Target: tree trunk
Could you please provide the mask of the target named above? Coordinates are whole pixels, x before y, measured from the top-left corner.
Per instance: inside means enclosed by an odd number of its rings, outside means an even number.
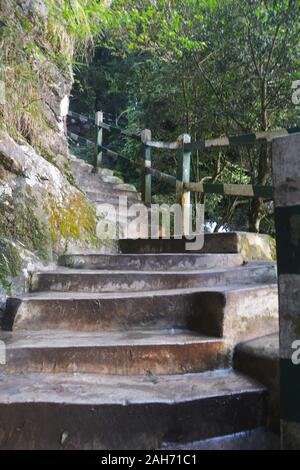
[[[270,153],[267,143],[264,143],[260,145],[259,154],[258,169],[257,173],[256,184],[260,185],[264,185],[268,182]],[[249,221],[249,230],[252,232],[259,232],[260,227],[260,223],[265,213],[265,206],[262,198],[253,198],[250,206]],[[267,100],[267,84],[265,78],[261,82],[261,88],[260,92],[261,98],[261,131],[266,131],[268,126],[267,119],[266,98]]]
[[[263,211],[263,207],[264,205],[262,199],[258,198],[253,198],[252,202],[250,206],[249,223],[249,231],[252,232],[259,233],[261,218],[262,220]]]

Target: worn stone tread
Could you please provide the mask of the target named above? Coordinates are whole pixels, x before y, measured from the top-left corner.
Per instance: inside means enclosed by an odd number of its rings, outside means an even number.
[[[254,284],[248,285],[223,285],[212,287],[154,290],[130,292],[68,292],[44,291],[27,294],[23,297],[8,299],[6,313],[2,321],[3,328],[7,330],[16,329],[30,329],[34,330],[55,328],[90,331],[101,330],[116,330],[134,328],[180,328],[194,330],[208,335],[220,337],[230,335],[243,339],[274,332],[278,313],[277,284]]]
[[[190,442],[219,435],[224,435],[265,425],[265,388],[257,383],[228,369],[218,372],[162,376],[106,376],[98,374],[26,374],[0,375],[0,449],[7,449],[157,449],[165,442]]]
[[[81,347],[112,346],[116,347],[121,346],[152,345],[175,344],[173,345],[188,344],[221,342],[220,338],[215,338],[204,335],[200,335],[193,331],[170,329],[163,330],[149,329],[145,330],[135,329],[124,331],[96,332],[77,332],[65,330],[48,330],[32,331],[0,332],[0,339],[6,342],[7,349],[26,348],[54,348]]]
[[[266,358],[272,360],[279,360],[279,332],[267,335],[240,343],[236,346],[236,353],[243,353],[253,357],[253,360],[260,358]]]
[[[133,376],[134,377],[105,376],[97,374],[24,374],[10,375],[0,374],[0,404],[45,402],[50,403],[90,404],[95,405],[108,404],[125,406],[131,404],[161,403],[170,404],[223,396],[228,395],[255,393],[265,393],[265,388],[253,380],[231,370],[223,370],[197,374],[174,375],[155,377],[151,376],[147,377]]]
[[[164,443],[160,450],[191,450],[195,451],[200,450],[272,450],[280,450],[280,439],[279,435],[271,431],[267,428],[259,427],[258,428],[227,435],[223,436],[218,436],[213,438],[205,439],[201,441],[191,442],[182,444],[174,443]]]
[[[31,287],[31,291],[38,291],[47,290],[65,292],[75,291],[86,292],[131,291],[159,289],[170,289],[194,287],[216,286],[222,283],[227,284],[234,282],[241,284],[252,282],[261,284],[276,281],[276,270],[273,263],[265,264],[250,263],[249,265],[215,269],[215,268],[199,270],[174,270],[170,271],[140,270],[116,270],[103,269],[101,270],[66,268],[61,267],[52,271],[39,271],[34,273],[32,277]]]
[[[176,254],[134,254],[130,255],[124,254],[119,254],[103,255],[95,253],[96,254],[84,254],[64,255],[60,257],[59,264],[77,268],[106,269],[107,267],[126,270],[136,269],[141,270],[162,270],[199,269],[207,269],[213,267],[228,266],[240,266],[244,263],[241,255],[237,254],[190,254],[186,253]]]
[[[6,366],[0,366],[0,370],[7,373],[26,372],[76,372],[127,375],[150,374],[180,374],[190,372],[199,372],[229,367],[230,347],[224,340],[196,334],[190,331],[172,330],[141,330],[133,329],[129,331],[109,332],[76,332],[64,330],[49,330],[29,332],[23,330],[10,333],[0,334],[0,338],[6,343]]]
[[[215,287],[209,287],[201,288],[201,287],[177,289],[169,289],[148,291],[128,292],[89,293],[83,292],[34,292],[29,294],[25,294],[20,300],[24,301],[37,300],[64,300],[68,301],[75,299],[82,300],[89,299],[91,300],[96,299],[113,299],[132,298],[158,297],[162,297],[166,295],[179,296],[183,294],[191,294],[199,292],[224,293],[232,293],[241,294],[249,292],[276,290],[278,285],[274,283],[269,284],[252,284],[242,285],[238,284],[222,285]]]

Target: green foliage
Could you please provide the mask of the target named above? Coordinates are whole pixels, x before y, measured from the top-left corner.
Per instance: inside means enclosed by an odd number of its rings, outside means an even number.
[[[151,0],[114,0],[106,14],[105,29],[107,34],[105,37],[107,45],[116,51],[120,49],[130,52],[138,50],[143,52],[147,51],[159,56],[165,60],[176,60],[181,57],[187,52],[202,49],[204,45],[200,38],[189,33],[195,29],[195,25],[201,24],[203,20],[201,8],[202,5],[207,5],[207,1],[193,0],[187,0],[183,2],[179,0],[173,0],[169,2],[162,0],[157,0],[154,2]],[[210,2],[212,8],[216,2]]]
[[[150,127],[155,139],[172,140],[187,131],[193,140],[294,125],[300,122],[296,107],[291,103],[291,84],[299,75],[299,0],[273,0],[269,2],[241,0],[169,0],[113,0],[108,9],[107,2],[96,0],[48,0],[48,16],[25,15],[19,0],[4,0],[1,15],[0,56],[10,106],[0,107],[0,123],[36,146],[42,145],[39,137],[55,131],[49,123],[41,105],[44,87],[48,86],[53,64],[63,76],[68,76],[74,52],[77,59],[75,66],[76,80],[71,104],[74,110],[89,114],[100,109],[111,113],[118,124],[133,132]],[[192,176],[197,181],[267,184],[271,182],[270,150],[266,146],[220,152],[198,152],[193,155]],[[221,223],[258,229],[260,224],[263,229],[272,232],[272,207],[259,201],[248,203],[241,199],[211,196],[201,199],[206,201],[207,216]],[[105,144],[136,160],[141,159],[141,147],[135,142],[105,137]],[[176,171],[176,157],[173,152],[153,152],[154,167],[174,175]],[[155,182],[154,189],[158,197],[162,194],[168,195],[168,188]],[[93,44],[97,44],[92,63],[88,64],[85,59],[90,58]],[[117,168],[132,179],[132,170]]]
[[[100,34],[102,30],[105,13],[107,5],[105,1],[93,0],[60,0],[57,2],[47,0],[49,7],[49,12],[48,27],[53,28],[55,32],[59,27],[62,33],[68,36],[69,40],[74,44],[76,57],[84,57],[89,54],[94,43],[94,37]],[[68,57],[69,61],[73,57]]]
[[[99,33],[101,15],[105,4],[97,0],[45,0],[41,3],[30,2],[24,7],[22,0],[3,0],[1,4],[0,19],[0,79],[4,81],[6,86],[6,105],[0,105],[0,125],[7,128],[11,135],[17,138],[24,139],[55,163],[57,153],[65,154],[67,149],[51,148],[51,142],[58,142],[57,135],[57,127],[45,105],[45,98],[51,93],[55,94],[57,88],[64,79],[66,83],[72,83],[71,68],[74,56],[82,58],[90,57],[94,35]]]
[[[136,129],[151,128],[154,138],[171,141],[186,131],[195,140],[222,135],[232,135],[299,125],[299,113],[292,103],[291,82],[299,77],[299,2],[295,0],[265,2],[241,0],[215,1],[161,1],[115,0],[107,16],[105,33],[101,40],[102,47],[97,49],[91,66],[79,69],[77,77],[83,86],[80,93],[74,90],[74,104],[78,108],[88,106],[90,110],[102,109],[113,114],[123,126]],[[267,146],[254,146],[221,152],[215,151],[193,153],[192,180],[209,182],[271,184],[271,154]],[[254,230],[261,229],[273,233],[273,209],[270,204],[242,199],[208,196],[205,200],[207,217],[230,226]],[[177,161],[173,152],[155,152],[153,166],[174,175]],[[118,145],[118,150],[136,159],[141,158],[140,149],[130,141],[121,143],[107,137],[110,146]],[[166,191],[155,184],[154,191]]]

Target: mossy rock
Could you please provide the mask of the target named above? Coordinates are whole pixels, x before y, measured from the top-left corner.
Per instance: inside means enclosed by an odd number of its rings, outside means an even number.
[[[276,242],[271,236],[263,234],[259,234],[248,232],[236,232],[237,238],[238,252],[241,253],[245,261],[254,260],[270,260],[268,261],[276,260]]]
[[[22,260],[18,250],[13,244],[8,241],[4,240],[0,240],[0,283],[3,287],[6,293],[10,294],[12,282],[11,279],[20,275],[22,266]]]
[[[27,249],[35,253],[42,260],[48,260],[51,256],[51,240],[49,227],[43,212],[39,206],[37,199],[30,195],[30,191],[26,191],[17,190],[10,196],[6,195],[0,198],[0,237],[16,241],[20,243]]]
[[[100,247],[101,241],[97,236],[96,232],[97,222],[97,217],[95,209],[90,203],[84,194],[77,191],[65,199],[63,203],[51,197],[49,200],[49,212],[50,232],[52,241],[55,251],[59,252],[63,243],[63,250],[67,251],[69,246],[77,242],[90,247]]]

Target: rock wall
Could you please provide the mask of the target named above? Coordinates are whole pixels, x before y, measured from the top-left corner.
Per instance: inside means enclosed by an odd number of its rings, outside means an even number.
[[[70,168],[65,127],[66,115],[68,110],[69,96],[73,84],[72,61],[75,44],[75,39],[67,23],[66,11],[62,16],[62,1],[34,0],[2,0],[0,4],[0,82],[4,83],[5,95],[0,102],[0,303],[5,294],[26,289],[27,272],[38,264],[53,262],[60,253],[100,249],[102,244],[96,234],[97,217],[94,208],[83,193],[76,187]]]

